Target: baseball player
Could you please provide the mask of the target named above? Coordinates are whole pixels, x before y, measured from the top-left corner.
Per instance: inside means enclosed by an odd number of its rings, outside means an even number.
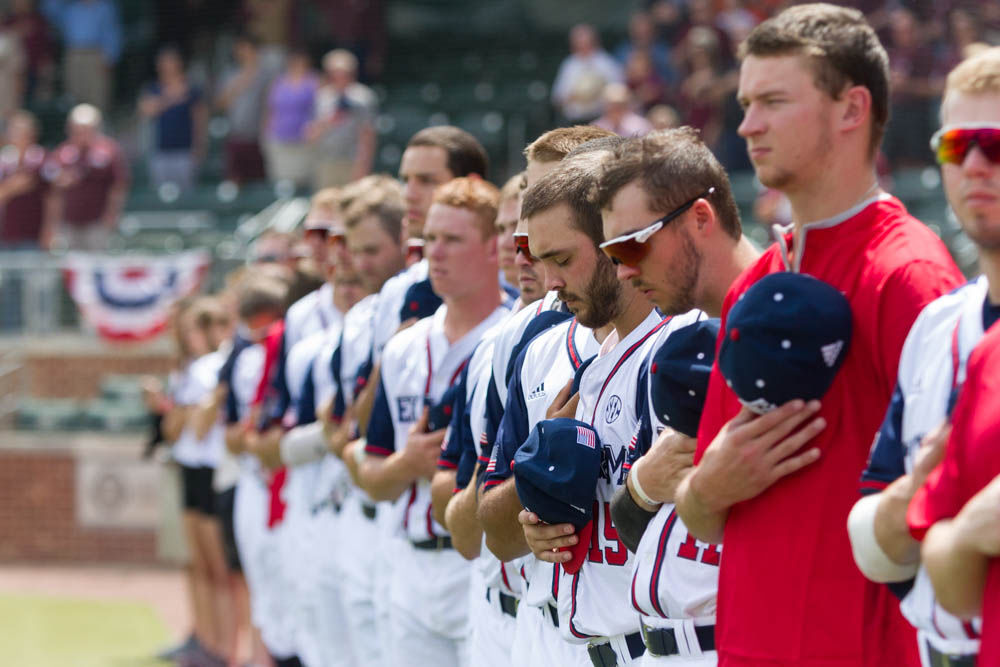
[[[746,113],[740,128],[760,181],[788,196],[795,223],[780,236],[784,243],[773,246],[733,283],[722,308],[723,325],[735,301],[757,280],[788,265],[845,292],[854,315],[854,336],[844,364],[822,402],[791,401],[766,415],[754,417],[714,368],[700,428],[694,468],[681,483],[675,498],[678,513],[691,533],[706,543],[724,540],[726,556],[720,564],[717,647],[721,665],[757,665],[764,659],[797,666],[838,659],[861,664],[915,664],[917,659],[912,633],[883,588],[868,585],[852,561],[847,538],[841,530],[803,531],[804,526],[843,526],[856,495],[852,491],[892,392],[902,342],[922,306],[958,285],[962,278],[941,241],[908,214],[898,200],[880,192],[872,162],[888,115],[888,60],[873,30],[858,11],[821,3],[791,7],[753,29],[744,46],[738,98]],[[817,67],[845,84],[832,85]],[[771,548],[779,535],[784,548]]]
[[[512,560],[529,552],[516,514],[522,509],[511,477],[510,460],[535,424],[546,417],[546,412],[579,367],[596,352],[618,305],[616,285],[608,260],[599,254],[593,235],[599,226],[599,215],[583,195],[599,175],[600,161],[608,151],[598,151],[565,161],[527,190],[522,205],[522,218],[527,220],[533,245],[536,232],[550,243],[554,236],[561,244],[538,258],[545,268],[547,286],[555,289],[576,317],[539,335],[524,348],[513,370],[504,413],[486,475],[479,511],[490,551],[503,560]],[[530,664],[574,664],[587,658],[583,650],[560,640],[556,597],[553,564],[530,560],[521,572],[527,580],[523,603],[518,608],[512,661]]]
[[[624,143],[605,164],[594,201],[601,209],[606,239],[601,248],[617,264],[618,277],[644,293],[664,313],[677,315],[694,306],[717,316],[729,285],[760,255],[741,233],[741,224],[726,172],[695,132],[687,128],[654,133]],[[697,423],[685,433],[674,422],[651,451],[648,442],[665,430],[662,421],[641,430],[631,450],[626,485],[616,493],[611,505],[613,519],[630,550],[637,553],[632,601],[642,612],[647,648],[644,663],[714,664],[715,658],[707,643],[697,642],[698,632],[706,636],[713,624],[719,562],[712,557],[689,559],[692,547],[707,555],[721,549],[694,540],[676,515],[672,501],[678,480],[691,467]],[[698,350],[711,365],[715,346],[710,350]],[[707,197],[688,198],[683,193],[699,194],[712,190]],[[658,549],[663,537],[672,543],[671,548]],[[673,631],[683,634],[683,640],[671,643]],[[666,353],[671,345],[658,346],[658,354]]]
[[[452,548],[450,537],[431,514],[429,480],[435,468],[445,429],[426,434],[427,417],[426,406],[437,402],[455,381],[484,333],[504,318],[506,311],[499,285],[494,224],[498,191],[479,178],[459,178],[436,190],[424,232],[429,273],[435,291],[445,302],[438,312],[394,336],[384,350],[381,376],[364,448],[345,456],[356,480],[374,499],[394,501],[402,516],[396,528],[406,539],[394,555],[390,593],[391,665],[466,665],[468,563]]]
[[[946,661],[973,664],[979,645],[978,619],[972,624],[950,614],[938,605],[927,573],[919,564],[919,544],[910,535],[905,514],[913,496],[943,454],[944,432],[928,438],[945,420],[955,396],[965,377],[968,356],[987,330],[1000,316],[999,301],[988,277],[993,258],[984,251],[980,259],[987,274],[932,302],[922,311],[908,334],[900,358],[898,379],[886,417],[872,447],[868,466],[860,481],[864,498],[856,503],[848,522],[856,563],[872,581],[899,582],[893,589],[906,594],[901,603],[902,614],[917,628],[922,663],[927,667]],[[963,228],[976,245],[990,246],[990,235],[984,223],[1000,220],[995,211],[965,194],[995,180],[1000,157],[982,137],[999,134],[993,127],[1000,124],[1000,111],[996,105],[1000,92],[1000,49],[992,49],[960,63],[948,77],[941,114],[943,126],[931,143],[941,167],[946,195]],[[921,452],[921,443],[927,438],[928,446]]]

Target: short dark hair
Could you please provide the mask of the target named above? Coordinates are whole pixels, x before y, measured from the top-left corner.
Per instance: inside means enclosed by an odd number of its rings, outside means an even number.
[[[653,132],[643,137],[629,139],[615,150],[612,157],[604,162],[599,182],[591,196],[597,209],[609,209],[618,191],[636,180],[647,196],[650,209],[665,214],[714,187],[714,192],[706,197],[715,210],[724,231],[735,240],[741,238],[742,230],[738,208],[733,197],[730,182],[725,170],[696,132],[690,126]]]
[[[603,229],[600,209],[592,202],[591,193],[602,172],[602,163],[607,157],[606,151],[594,151],[562,160],[553,170],[543,176],[524,192],[521,209],[521,219],[529,219],[538,214],[561,204],[566,204],[571,210],[575,227],[589,237],[597,247],[603,240]]]
[[[477,174],[486,179],[489,161],[485,148],[473,135],[457,127],[443,125],[425,128],[416,133],[408,142],[407,147],[424,146],[438,147],[444,149],[447,154],[447,167],[455,178]]]
[[[874,156],[881,142],[889,117],[889,58],[874,30],[859,10],[822,3],[815,3],[792,7],[763,22],[752,30],[740,48],[740,59],[750,55],[762,57],[798,54],[806,56],[813,67],[815,86],[837,100],[848,85],[859,85],[868,89],[872,99],[872,121],[868,156]]]
[[[289,290],[287,284],[270,277],[255,277],[247,280],[239,287],[237,303],[239,317],[243,320],[247,320],[263,313],[270,313],[280,316],[284,311]]]

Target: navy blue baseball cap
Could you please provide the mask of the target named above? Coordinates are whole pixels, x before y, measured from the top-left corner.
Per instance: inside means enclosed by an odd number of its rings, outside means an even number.
[[[453,415],[455,402],[458,395],[461,385],[456,383],[448,388],[444,393],[439,401],[430,405],[428,415],[427,431],[430,432],[445,428],[450,424]]]
[[[405,295],[400,311],[400,317],[401,323],[413,318],[422,319],[433,315],[442,304],[442,299],[433,290],[429,278],[410,285]]]
[[[518,449],[514,457],[513,474],[518,495],[523,506],[548,524],[570,523],[576,528],[577,544],[569,548],[573,558],[563,566],[571,574],[578,571],[589,548],[593,526],[593,508],[601,461],[601,446],[598,434],[589,424],[574,419],[559,418],[539,422],[531,432],[528,438]]]
[[[849,350],[851,340],[853,319],[850,304],[842,293],[829,284],[804,274],[781,272],[767,275],[749,288],[730,309],[717,363],[727,383],[743,404],[758,414],[763,414],[793,399],[811,400],[821,398],[830,387]]]
[[[690,437],[696,437],[707,391],[720,325],[719,318],[701,320],[672,331],[653,356],[649,370],[650,392],[654,411],[659,420],[673,429]]]

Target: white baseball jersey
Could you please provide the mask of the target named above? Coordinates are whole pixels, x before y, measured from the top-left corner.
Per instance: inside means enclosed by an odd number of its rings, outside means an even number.
[[[867,467],[861,478],[861,494],[878,493],[899,477],[911,471],[923,437],[947,418],[951,396],[964,381],[966,363],[972,350],[984,334],[984,320],[987,316],[987,280],[984,275],[951,293],[938,298],[923,309],[908,334],[901,353],[897,383],[883,424],[875,438]],[[938,605],[926,571],[921,566],[911,588],[902,600],[901,610],[909,622],[940,651],[947,654],[968,654],[978,652],[980,619],[970,623],[953,616]],[[907,584],[893,585],[894,591],[901,595]]]
[[[628,446],[638,427],[647,398],[640,390],[644,385],[641,377],[647,358],[658,340],[658,333],[673,320],[663,320],[654,309],[637,327],[621,340],[614,331],[604,342],[599,354],[582,373],[579,379],[579,400],[575,418],[592,425],[599,435],[602,451],[601,470],[596,489],[591,547],[577,574],[559,573],[558,608],[561,634],[569,641],[579,643],[633,633],[640,629],[639,618],[631,607],[628,594],[634,558],[620,539],[611,519],[610,502],[614,493],[625,481]]]
[[[581,325],[574,317],[539,334],[524,349],[515,364],[508,390],[508,395],[496,442],[486,472],[484,487],[487,490],[502,483],[511,477],[514,455],[536,424],[546,418],[546,411],[560,391],[585,361],[596,355],[600,347],[591,330]],[[519,570],[525,582],[524,603],[533,606],[542,607],[557,600],[559,565],[540,561],[529,555],[523,561]]]
[[[421,260],[385,282],[378,295],[373,324],[373,360],[377,360],[381,357],[384,348],[388,341],[397,331],[401,323],[400,313],[406,293],[410,286],[428,278],[428,263],[426,259]]]
[[[406,445],[409,428],[420,417],[425,405],[439,401],[446,390],[457,381],[470,356],[485,333],[507,316],[508,308],[501,306],[458,341],[450,344],[443,331],[447,308],[445,304],[433,315],[392,337],[383,351],[381,376],[368,428],[366,450],[369,455],[387,456]],[[417,618],[430,630],[443,636],[458,639],[464,637],[467,605],[468,563],[455,550],[423,551],[412,547],[395,554],[391,592],[392,602]],[[447,536],[446,530],[433,519],[429,480],[419,480],[411,485],[394,504],[402,512],[401,530],[411,544]]]
[[[176,404],[184,406],[197,405],[214,390],[218,382],[219,371],[227,357],[227,351],[217,351],[202,356],[190,362],[184,370],[171,373],[168,383],[168,392]],[[221,458],[224,447],[224,429],[221,422],[217,421],[203,439],[198,439],[192,426],[186,426],[172,447],[173,458],[180,464],[191,467],[215,467]]]
[[[324,330],[333,325],[342,323],[343,315],[336,307],[334,303],[334,288],[329,282],[324,284],[298,300],[287,309],[285,316],[285,349],[290,350],[296,343],[315,332]]]
[[[508,384],[507,371],[509,365],[515,361],[512,351],[522,338],[526,329],[532,320],[543,312],[550,310],[558,310],[562,305],[555,291],[549,291],[543,298],[523,307],[508,319],[496,337],[492,362],[492,370],[494,387],[501,405],[506,405]]]

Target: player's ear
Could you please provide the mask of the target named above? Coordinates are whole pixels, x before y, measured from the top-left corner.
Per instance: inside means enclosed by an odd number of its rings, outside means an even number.
[[[489,260],[498,262],[498,235],[494,233],[486,237],[486,253]]]
[[[718,220],[714,208],[704,199],[699,199],[692,208],[691,214],[688,218],[689,233],[697,237],[712,235],[718,225]]]
[[[871,93],[866,86],[855,85],[846,89],[840,99],[842,111],[839,121],[841,131],[851,131],[863,125],[871,115],[872,98]]]

